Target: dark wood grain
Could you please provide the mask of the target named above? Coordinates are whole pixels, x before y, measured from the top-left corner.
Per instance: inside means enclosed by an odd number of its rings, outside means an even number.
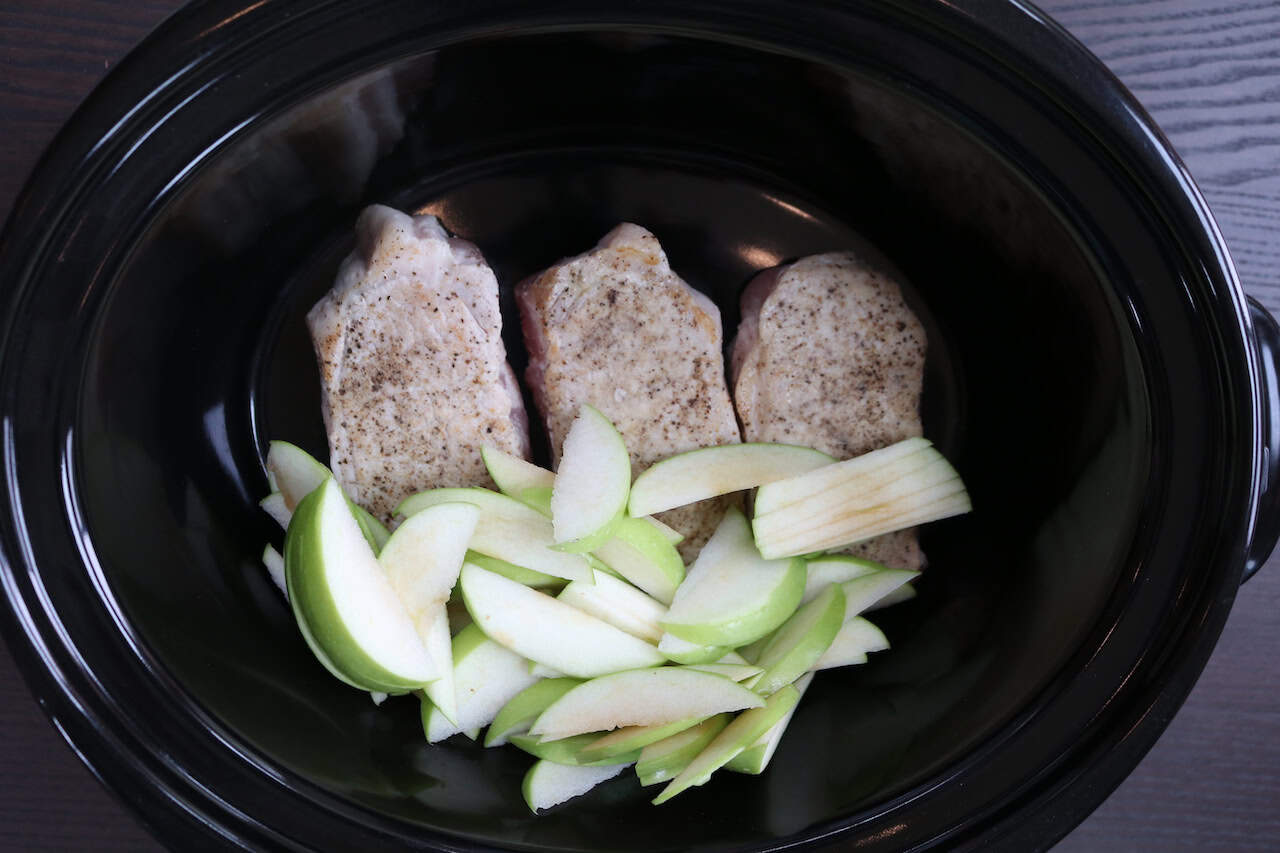
[[[1274,236],[1280,225],[1280,3],[1261,0],[1045,0],[1041,5],[1104,59],[1155,116],[1181,152],[1216,212],[1248,291],[1280,313],[1280,248]],[[1280,850],[1280,558],[1275,558],[1242,591],[1219,644],[1193,694],[1151,753],[1100,809],[1061,843],[1061,851]],[[23,179],[57,129],[97,81],[164,16],[181,4],[174,0],[64,0],[60,2],[0,3],[0,219],[7,215]],[[157,846],[77,761],[26,691],[7,653],[0,651],[0,850],[146,850]]]

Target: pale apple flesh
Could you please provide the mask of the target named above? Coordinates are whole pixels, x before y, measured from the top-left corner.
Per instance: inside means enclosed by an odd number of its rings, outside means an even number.
[[[692,718],[704,718],[717,713],[763,706],[761,698],[750,690],[721,676],[680,667],[663,667],[623,672],[590,680],[570,691],[543,712],[529,731],[545,740],[555,740],[579,734],[608,731],[628,726],[658,726]]]
[[[452,651],[457,709],[455,720],[451,722],[429,701],[422,702],[422,722],[428,742],[434,743],[459,733],[469,733],[491,723],[501,709],[513,698],[537,680],[528,672],[527,663],[523,658],[491,640],[474,624],[460,631],[452,640]]]
[[[467,563],[461,571],[460,585],[464,601],[476,625],[494,640],[524,657],[569,676],[588,678],[634,668],[656,666],[665,660],[656,647],[552,597]]]
[[[539,761],[527,772],[522,784],[522,792],[527,805],[535,813],[549,808],[586,793],[598,785],[621,774],[628,765],[616,765],[600,767],[585,767],[556,764],[548,761]]]
[[[590,579],[590,563],[581,555],[553,550],[554,540],[551,523],[545,516],[521,502],[502,494],[479,488],[439,488],[418,493],[406,499],[397,509],[397,514],[407,517],[441,503],[472,503],[480,509],[480,516],[469,545],[470,549],[516,565],[569,580]]]
[[[593,585],[577,581],[567,585],[556,598],[561,601],[614,626],[638,638],[656,645],[664,632],[660,623],[668,610],[664,605],[629,584],[602,572],[595,572]]]
[[[631,481],[630,457],[622,438],[612,423],[594,407],[584,404],[565,437],[559,465],[554,481],[551,505],[555,542],[559,544],[586,541],[597,541],[601,544],[609,537],[611,528],[625,513]]]
[[[810,448],[781,444],[748,443],[704,448],[675,455],[655,464],[638,476],[632,487],[628,510],[633,517],[650,515],[710,498],[758,487],[768,483],[832,464],[833,457]]]

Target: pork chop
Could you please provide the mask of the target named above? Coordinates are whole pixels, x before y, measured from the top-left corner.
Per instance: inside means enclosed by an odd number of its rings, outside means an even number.
[[[528,423],[518,385],[505,356],[496,278],[475,245],[450,236],[433,215],[413,217],[384,206],[370,206],[357,219],[357,248],[343,262],[332,290],[311,309],[307,318],[321,373],[323,414],[335,477],[352,499],[386,521],[403,498],[427,487],[490,485],[479,449],[487,444],[526,458],[529,453]]]
[[[517,294],[529,363],[525,378],[546,424],[555,458],[581,403],[591,403],[614,422],[627,444],[634,472],[677,452],[741,441],[724,374],[721,321],[717,306],[674,273],[657,238],[644,228],[624,222],[605,235],[593,250],[562,261],[520,284]],[[710,536],[731,498],[706,501],[664,513],[661,518],[687,537],[680,545],[681,555],[690,560]]]
[[[882,264],[867,262],[857,253],[822,254],[761,272],[752,280],[741,298],[742,320],[731,351],[731,383],[745,441],[794,443],[813,447],[843,460],[922,433],[919,408],[927,341],[924,328],[903,299],[900,286]],[[898,568],[922,569],[925,560],[913,529],[889,534],[852,546],[848,552]]]

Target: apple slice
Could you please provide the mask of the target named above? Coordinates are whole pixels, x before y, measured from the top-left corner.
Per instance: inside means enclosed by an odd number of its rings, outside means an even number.
[[[644,747],[702,723],[702,718],[690,718],[663,725],[623,727],[602,735],[586,735],[574,736],[588,739],[577,754],[580,761],[590,761],[615,758],[619,756],[631,755]],[[639,759],[637,753],[631,760]],[[565,741],[552,741],[556,743]]]
[[[530,729],[531,734],[541,736],[543,740],[555,740],[583,733],[608,731],[625,726],[648,726],[663,725],[691,718],[702,718],[721,712],[762,706],[760,698],[751,691],[721,676],[679,667],[664,667],[622,672],[593,679],[570,691],[543,712]]]
[[[720,675],[736,682],[743,682],[761,674],[763,670],[759,667],[749,664],[719,663],[689,664],[689,668]]]
[[[535,510],[520,502],[505,495],[479,488],[442,488],[421,492],[405,500],[397,509],[398,514],[408,517],[436,504],[457,502],[474,504],[480,509],[480,517],[470,544],[472,550],[533,570],[569,580],[583,580],[591,578],[589,562],[581,555],[551,550],[554,543],[551,522]]]
[[[637,477],[631,491],[628,510],[632,517],[646,516],[721,495],[753,488],[831,464],[835,458],[814,449],[786,444],[748,443],[706,448],[680,453],[653,465]]]
[[[554,598],[474,565],[466,564],[461,571],[460,586],[464,600],[474,621],[489,636],[521,655],[570,676],[588,678],[618,671],[658,665],[666,661],[654,646]]]
[[[584,794],[603,782],[618,776],[626,769],[626,765],[615,765],[600,767],[585,767],[562,765],[543,760],[533,765],[523,779],[522,792],[527,805],[535,813]]]
[[[764,647],[755,663],[765,671],[751,688],[765,697],[793,682],[814,666],[836,637],[844,623],[845,602],[842,588],[836,584],[827,588],[812,601],[800,608],[784,625],[779,628]]]
[[[579,766],[603,766],[623,764],[628,765],[633,764],[639,755],[639,749],[613,757],[586,759],[581,754],[582,749],[591,744],[598,736],[594,734],[584,734],[553,741],[544,741],[536,737],[527,735],[513,735],[510,740],[513,745],[537,758],[559,764]]]
[[[442,503],[428,508],[406,519],[389,539],[379,554],[378,560],[411,615],[415,617],[445,603],[457,581],[469,543],[479,520],[479,509],[474,505],[462,503]]]
[[[666,781],[678,775],[731,721],[731,715],[722,713],[709,718],[697,725],[643,748],[636,765],[636,772],[642,786],[646,786]]]
[[[567,677],[564,673],[534,661],[529,661],[528,666],[530,674],[537,678],[544,679],[551,679]]]
[[[758,491],[753,531],[762,555],[773,559],[843,546],[886,533],[969,511],[972,505],[956,470],[927,442],[909,441],[764,486]],[[900,445],[908,445],[908,452],[902,453]],[[840,477],[832,480],[832,471]]]
[[[805,565],[802,559],[764,560],[756,550],[749,523],[737,508],[729,507],[712,536],[700,553],[677,591],[662,625],[667,632],[694,644],[734,647],[755,641],[778,627],[793,613],[800,602],[805,586]]]
[[[893,569],[886,569],[841,583],[846,601],[845,616],[847,621],[880,601],[886,596],[918,577],[920,573],[916,571]]]
[[[584,404],[565,437],[559,466],[554,481],[551,504],[555,543],[583,543],[583,550],[591,550],[608,539],[613,525],[625,512],[631,479],[630,458],[623,439],[611,422],[594,407]]]
[[[288,593],[285,575],[285,565],[283,556],[269,543],[264,549],[261,559],[268,572],[270,579],[288,599]]]
[[[288,595],[297,620],[313,649],[318,648],[335,668],[366,690],[394,693],[421,688],[440,675],[418,635],[411,618],[376,559],[335,479],[329,477],[298,505],[285,538],[285,561]]]
[[[656,644],[664,633],[659,621],[667,614],[665,606],[629,584],[602,572],[594,572],[594,585],[576,581],[567,585],[557,599],[647,642]]]
[[[536,588],[560,588],[566,584],[566,579],[522,567],[469,549],[465,556],[465,562],[472,563],[521,584]]]
[[[864,613],[873,611],[908,601],[917,597],[918,593],[915,587],[911,585],[903,585],[894,590],[863,610]]]
[[[537,488],[552,488],[556,476],[550,471],[514,455],[487,445],[481,449],[482,458],[489,474],[500,492],[519,500],[526,490]]]
[[[846,621],[828,648],[811,667],[814,671],[838,667],[866,663],[867,653],[886,650],[890,647],[887,639],[881,630],[871,622],[859,616],[854,616]]]
[[[664,633],[658,644],[658,650],[667,659],[679,664],[692,665],[717,662],[733,650],[728,647],[720,646],[707,646],[694,644],[668,633]]]
[[[635,519],[624,517],[616,524],[613,537],[595,549],[595,555],[631,583],[664,604],[669,604],[673,599],[676,590],[685,577],[684,564],[672,541],[652,518]]]
[[[487,748],[504,744],[512,736],[526,733],[533,722],[544,710],[570,690],[583,682],[578,679],[562,677],[540,680],[526,688],[514,697],[499,711],[490,725],[484,743]]]
[[[755,495],[754,506],[756,515],[762,515],[791,505],[847,483],[862,476],[871,477],[889,466],[899,466],[902,462],[925,450],[932,448],[932,442],[921,437],[913,437],[853,458],[777,480],[760,489]]]
[[[528,671],[526,660],[491,640],[474,624],[460,631],[452,640],[452,652],[457,710],[454,722],[449,721],[431,701],[423,701],[421,710],[423,726],[428,742],[434,743],[464,731],[473,739],[480,728],[490,723],[507,703],[536,680]]]
[[[457,723],[457,697],[454,672],[453,645],[450,622],[445,602],[439,602],[421,613],[415,620],[415,626],[441,676],[424,687],[424,694],[450,723]]]
[[[378,561],[414,622],[415,627],[442,676],[425,688],[426,695],[448,720],[456,721],[456,702],[450,632],[445,604],[456,581],[479,516],[479,509],[472,504],[446,503],[431,507],[407,519],[389,538],[379,553]]]
[[[806,585],[801,604],[807,603],[830,584],[841,583],[889,568],[877,562],[844,555],[825,555],[820,557],[805,560],[807,564]]]
[[[293,513],[286,504],[283,495],[278,492],[273,492],[259,502],[259,506],[274,520],[279,524],[282,530],[286,530]]]
[[[796,704],[776,723],[751,745],[724,765],[727,770],[758,776],[767,767],[791,720],[799,703],[812,680],[812,672],[798,679],[793,685],[799,694]]]
[[[690,787],[705,784],[716,770],[722,767],[759,738],[794,708],[799,699],[799,692],[794,685],[787,684],[773,693],[763,707],[745,711],[727,725],[653,801],[655,806],[667,801]]]
[[[273,493],[279,493],[283,504],[283,509],[269,496],[261,504],[283,527],[287,527],[289,519],[301,500],[317,488],[326,479],[332,475],[329,469],[309,454],[289,442],[271,441],[266,463],[268,476],[273,488]],[[389,532],[384,525],[365,510],[347,498],[349,504],[362,532],[376,554],[389,537]]]

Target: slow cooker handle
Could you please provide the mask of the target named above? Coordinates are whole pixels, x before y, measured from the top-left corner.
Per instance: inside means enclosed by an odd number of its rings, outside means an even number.
[[[1262,414],[1264,478],[1253,537],[1248,547],[1242,579],[1242,583],[1254,575],[1271,553],[1280,535],[1280,324],[1253,296],[1247,298],[1254,330],[1261,372],[1264,407]]]

